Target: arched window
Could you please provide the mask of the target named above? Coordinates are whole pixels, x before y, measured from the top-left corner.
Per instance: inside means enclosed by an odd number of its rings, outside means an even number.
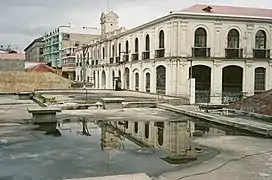
[[[115,55],[115,46],[113,44],[112,49],[112,57],[116,56]]]
[[[145,44],[146,42],[145,47],[146,52],[147,51],[150,51],[150,38],[148,34],[146,36]]]
[[[130,42],[126,41],[126,54],[130,53],[129,52],[129,43]]]
[[[258,31],[255,36],[255,48],[258,49],[266,49],[266,33],[262,30],[258,30]]]
[[[194,46],[197,47],[206,47],[207,45],[207,34],[205,29],[203,28],[198,28],[195,32],[195,39]]]
[[[139,49],[139,45],[138,38],[136,38],[135,41],[135,53],[138,53]]]
[[[148,71],[146,74],[146,92],[150,92],[150,74]]]
[[[162,29],[159,33],[159,48],[162,49],[164,48],[164,32]]]
[[[105,59],[105,47],[103,47],[102,50],[102,58]]]
[[[121,54],[121,47],[122,47],[121,43],[119,43],[119,57]]]
[[[239,48],[239,32],[235,29],[231,29],[228,34],[228,42],[227,47],[230,48]]]
[[[135,73],[135,90],[138,91],[139,91],[139,73]]]
[[[262,67],[258,67],[260,68],[256,68],[255,71],[255,78],[254,89],[255,93],[256,93],[260,92],[265,91],[265,85],[266,73],[266,69]]]

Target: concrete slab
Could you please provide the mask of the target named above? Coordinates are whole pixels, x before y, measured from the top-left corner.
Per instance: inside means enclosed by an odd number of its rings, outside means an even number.
[[[101,98],[101,99],[103,103],[103,108],[106,109],[122,109],[123,107],[122,103],[126,100],[122,98]]]
[[[97,177],[82,178],[80,179],[65,179],[68,180],[153,180],[145,174],[143,173],[138,173],[140,174],[136,174],[122,175],[111,176]]]
[[[32,113],[32,123],[53,123],[57,122],[56,115],[57,112],[61,112],[61,109],[52,107],[41,107],[39,108],[29,108],[27,109],[29,113]]]

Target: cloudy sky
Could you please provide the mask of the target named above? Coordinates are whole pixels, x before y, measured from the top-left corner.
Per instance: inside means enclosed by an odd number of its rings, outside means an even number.
[[[35,38],[42,35],[46,32],[50,31],[61,25],[68,25],[70,22],[72,26],[89,26],[100,27],[99,21],[100,15],[102,11],[107,11],[107,0],[0,0],[0,10],[1,14],[0,21],[0,44],[17,46],[21,49],[23,49]],[[215,4],[247,6],[272,8],[272,0],[257,0],[259,1],[247,0],[110,0],[110,8],[119,14],[120,18],[120,26],[130,28],[164,15],[168,13],[172,10],[178,10],[194,4]]]

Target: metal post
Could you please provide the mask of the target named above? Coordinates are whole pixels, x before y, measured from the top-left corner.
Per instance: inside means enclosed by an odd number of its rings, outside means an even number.
[[[85,99],[87,104],[87,94],[86,79],[86,65],[87,55],[90,45],[86,45],[82,47],[83,53],[83,60],[82,64],[83,70],[83,86],[85,90],[86,95]]]

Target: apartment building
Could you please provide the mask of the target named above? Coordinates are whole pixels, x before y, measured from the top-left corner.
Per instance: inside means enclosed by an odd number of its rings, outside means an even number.
[[[44,44],[43,39],[44,38],[40,37],[34,40],[24,49],[25,53],[25,59],[26,61],[35,62],[42,62],[43,60],[43,48]]]
[[[91,40],[99,36],[100,30],[96,28],[88,27],[79,27],[65,26],[61,26],[53,31],[47,34],[43,37],[44,45],[44,56],[43,54],[44,61],[52,67],[57,69],[61,69],[63,76],[70,79],[74,79],[75,75],[75,57],[73,53],[74,49],[84,44],[88,44]]]
[[[193,103],[209,103],[216,104],[227,103],[268,90],[272,88],[272,62],[271,58],[272,34],[272,10],[266,9],[211,5],[195,5],[179,11],[172,11],[167,15],[129,30],[118,27],[118,16],[115,12],[101,13],[101,36],[91,41],[89,51],[89,59],[82,59],[82,51],[77,52],[77,61],[79,65],[76,70],[77,81],[85,81],[91,76],[95,89],[114,89],[118,80],[121,84],[122,89],[126,89],[147,92],[186,97]],[[82,60],[88,61],[86,78],[82,76]]]

